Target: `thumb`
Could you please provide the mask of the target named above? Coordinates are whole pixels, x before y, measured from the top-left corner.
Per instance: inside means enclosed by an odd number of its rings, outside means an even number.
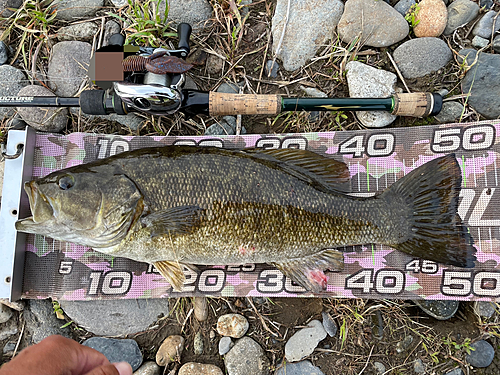
[[[131,365],[126,362],[118,362],[120,363],[109,364],[100,366],[95,368],[86,374],[84,375],[132,375],[132,370]]]

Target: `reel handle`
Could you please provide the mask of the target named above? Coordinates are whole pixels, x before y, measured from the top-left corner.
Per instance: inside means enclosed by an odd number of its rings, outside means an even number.
[[[186,54],[182,53],[182,57],[187,57],[190,51],[189,41],[192,30],[192,28],[190,24],[184,23],[180,23],[177,28],[178,38],[179,38],[178,45],[178,49],[181,49],[185,51],[185,53]]]

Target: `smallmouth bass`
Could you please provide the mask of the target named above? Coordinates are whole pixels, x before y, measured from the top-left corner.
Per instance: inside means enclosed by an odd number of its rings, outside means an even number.
[[[33,216],[16,222],[17,230],[46,236],[91,247],[100,252],[153,264],[176,290],[180,290],[184,281],[183,266],[193,268],[194,264],[213,265],[255,263],[271,263],[297,283],[314,292],[321,292],[327,285],[326,269],[339,270],[343,268],[343,253],[331,248],[370,243],[384,244],[413,256],[460,267],[473,267],[475,258],[472,238],[456,213],[461,182],[461,172],[454,155],[437,158],[416,169],[376,196],[367,198],[354,197],[343,193],[339,187],[349,180],[349,171],[345,164],[308,151],[292,149],[264,150],[255,149],[235,150],[190,146],[168,146],[148,148],[126,152],[101,160],[53,172],[45,177],[25,184]]]

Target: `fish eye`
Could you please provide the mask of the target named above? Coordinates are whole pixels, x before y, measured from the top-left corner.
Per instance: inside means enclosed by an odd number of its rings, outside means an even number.
[[[68,190],[74,186],[75,182],[74,177],[70,175],[66,175],[62,177],[58,180],[58,182],[59,188],[62,190]]]

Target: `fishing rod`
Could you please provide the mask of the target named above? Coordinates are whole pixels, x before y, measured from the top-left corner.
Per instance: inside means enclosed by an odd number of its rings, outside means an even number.
[[[404,93],[385,98],[335,98],[287,97],[279,95],[233,94],[184,89],[185,74],[192,66],[183,59],[190,53],[189,40],[192,27],[184,22],[177,26],[179,41],[177,50],[168,50],[163,48],[141,47],[124,45],[124,37],[120,34],[114,34],[110,39],[110,45],[97,50],[91,60],[89,71],[90,78],[101,90],[84,90],[79,97],[52,97],[48,96],[16,97],[0,97],[0,107],[80,107],[83,113],[91,115],[107,115],[113,113],[125,115],[131,112],[138,112],[161,116],[180,112],[190,116],[202,114],[214,116],[221,115],[274,115],[288,111],[385,111],[401,116],[423,117],[438,114],[442,107],[442,96],[436,93]]]

